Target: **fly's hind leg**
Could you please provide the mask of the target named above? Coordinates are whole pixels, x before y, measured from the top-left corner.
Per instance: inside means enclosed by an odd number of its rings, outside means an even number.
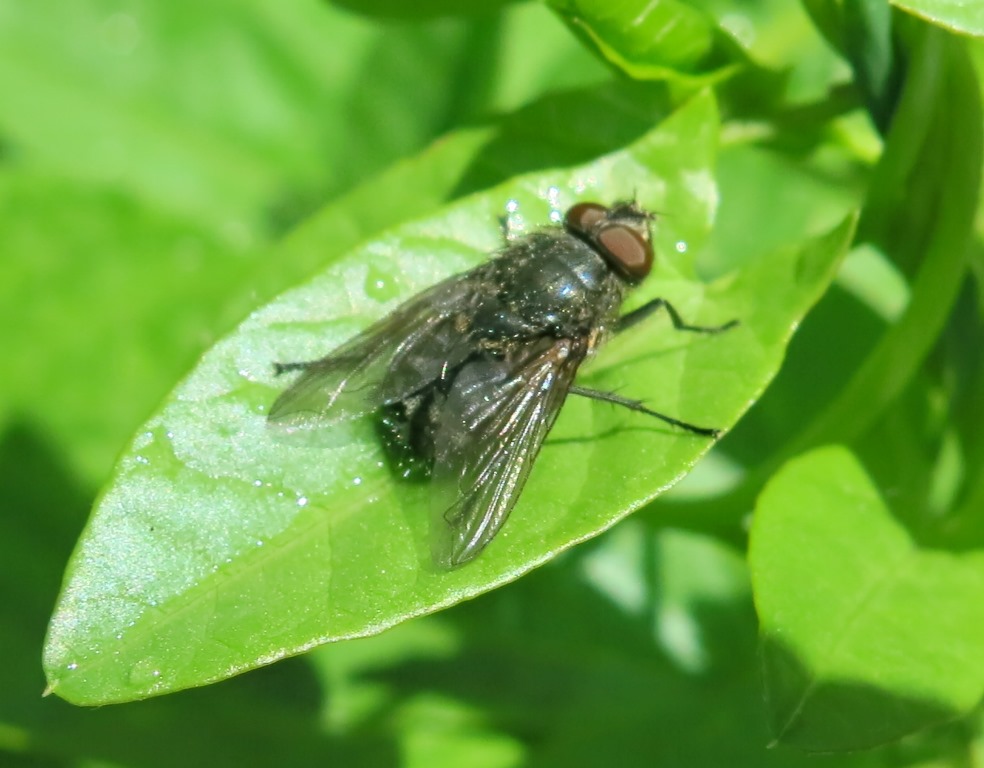
[[[717,438],[722,433],[719,429],[703,427],[671,417],[646,407],[641,401],[626,398],[614,393],[572,385],[569,389],[569,393],[625,407],[633,411],[645,414],[659,419],[668,424],[702,436]]]
[[[720,326],[699,326],[686,323],[672,304],[664,298],[655,298],[638,308],[621,317],[616,327],[616,332],[620,332],[635,325],[661,309],[665,309],[670,316],[673,326],[677,330],[713,334],[728,330],[738,325],[738,320],[732,320]]]
[[[275,362],[273,365],[275,376],[279,376],[285,373],[296,371],[303,371],[313,366],[318,361],[310,361],[306,362],[289,362],[283,363]]]
[[[619,319],[615,329],[616,334],[637,324],[661,309],[665,309],[669,315],[675,330],[711,334],[716,334],[730,329],[738,325],[739,320],[733,320],[718,326],[702,326],[686,323],[672,304],[664,298],[656,298],[623,316]],[[702,436],[717,438],[722,433],[719,429],[700,426],[668,416],[647,407],[640,401],[627,398],[614,393],[591,389],[574,385],[570,387],[570,393],[614,404],[657,418],[668,424]]]

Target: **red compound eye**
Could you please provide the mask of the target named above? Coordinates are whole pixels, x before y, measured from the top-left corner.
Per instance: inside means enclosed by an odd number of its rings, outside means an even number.
[[[594,234],[594,239],[598,248],[609,264],[630,279],[641,280],[650,273],[654,259],[652,244],[637,230],[621,224],[615,223],[604,226]]]
[[[564,224],[569,231],[582,236],[590,236],[592,229],[607,217],[609,209],[597,203],[585,202],[573,205],[566,213]]]

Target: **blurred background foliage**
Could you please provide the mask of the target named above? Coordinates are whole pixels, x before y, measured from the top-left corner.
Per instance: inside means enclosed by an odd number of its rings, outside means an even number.
[[[984,494],[980,203],[984,10],[937,0],[684,1],[451,2],[154,0],[0,1],[0,306],[5,342],[0,397],[0,764],[18,766],[308,765],[973,765],[980,761],[984,569],[979,562]],[[799,330],[781,375],[744,421],[685,482],[634,518],[523,579],[471,602],[365,640],[338,644],[205,689],[93,711],[41,696],[40,649],[65,562],[117,452],[202,351],[252,309],[320,267],[308,250],[291,247],[291,231],[322,230],[328,258],[395,224],[525,171],[581,162],[624,146],[651,126],[656,100],[682,101],[709,86],[723,113],[717,174],[721,201],[712,241],[698,258],[704,276],[719,276],[770,248],[798,243],[855,206],[863,211],[857,242],[834,286]]]

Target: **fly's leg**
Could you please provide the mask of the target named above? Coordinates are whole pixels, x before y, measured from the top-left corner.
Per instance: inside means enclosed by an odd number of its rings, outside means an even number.
[[[680,428],[698,435],[717,438],[721,433],[719,429],[701,427],[660,413],[647,407],[640,401],[623,397],[614,393],[572,385],[569,389],[569,393],[622,406],[634,411],[638,412],[657,418],[670,425]]]
[[[620,318],[615,329],[616,333],[623,331],[637,324],[661,309],[666,309],[676,330],[712,334],[728,330],[738,325],[738,320],[732,320],[719,326],[700,326],[686,323],[672,304],[664,298],[656,298]],[[615,404],[659,419],[666,423],[699,435],[716,438],[720,436],[720,429],[702,427],[663,414],[646,407],[641,401],[629,399],[613,393],[576,386],[570,386],[570,392],[585,397]]]
[[[517,230],[511,214],[507,213],[499,216],[498,221],[500,230],[504,245],[509,246],[524,234],[522,225]]]
[[[676,330],[713,334],[727,330],[738,325],[738,320],[732,320],[720,326],[699,326],[686,323],[670,302],[662,298],[655,298],[638,308],[621,317],[616,327],[616,332],[620,332],[637,324],[662,308],[667,311]]]
[[[498,217],[499,228],[504,244],[508,245],[512,239],[511,236],[510,220],[508,214],[499,215]]]
[[[312,361],[308,362],[299,362],[277,363],[273,363],[275,376],[279,376],[285,373],[301,370],[301,371],[305,370],[314,365],[316,361]]]

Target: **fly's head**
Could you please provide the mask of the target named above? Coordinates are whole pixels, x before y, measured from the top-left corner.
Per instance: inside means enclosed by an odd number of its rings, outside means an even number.
[[[564,226],[566,231],[584,241],[599,253],[612,270],[630,284],[641,282],[651,271],[654,259],[650,228],[650,223],[655,217],[632,200],[631,202],[618,202],[609,207],[597,203],[585,202],[575,204],[565,213]]]

